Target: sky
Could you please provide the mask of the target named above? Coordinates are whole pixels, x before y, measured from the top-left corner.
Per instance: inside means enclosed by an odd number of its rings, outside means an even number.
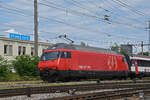
[[[148,0],[38,0],[38,13],[39,41],[55,43],[60,42],[67,42],[62,39],[57,38],[60,35],[66,34],[69,38],[75,41],[75,44],[79,44],[82,42],[84,42],[90,46],[105,48],[108,48],[116,43],[119,45],[122,44],[140,44],[143,40],[147,45],[149,36],[148,33],[148,21],[150,21],[150,5],[149,7],[150,1]],[[34,16],[33,7],[34,5],[33,0],[0,0],[0,36],[8,36],[8,33],[17,33],[25,35],[30,35],[33,39],[34,27],[34,19],[33,14]],[[134,50],[135,53],[141,50],[140,47],[135,47]],[[147,47],[144,47],[144,51],[148,51]]]

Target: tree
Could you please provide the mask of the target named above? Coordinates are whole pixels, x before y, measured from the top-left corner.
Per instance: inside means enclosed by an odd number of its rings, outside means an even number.
[[[110,49],[113,51],[120,52],[122,54],[129,54],[128,51],[122,48],[116,43],[115,42],[115,46],[111,46]]]
[[[113,52],[114,51],[120,52],[120,45],[119,47],[117,43],[115,43],[115,46],[111,46],[110,48]]]
[[[81,42],[80,45],[82,46],[86,46],[86,43],[85,42]]]
[[[17,56],[13,62],[12,63],[14,67],[14,68],[19,75],[22,76],[35,76],[38,69],[37,68],[39,60],[39,57],[33,56],[32,57],[28,55],[24,55],[20,56]]]
[[[10,69],[10,65],[9,65],[8,61],[1,56],[0,57],[0,80],[3,81],[9,80],[9,78],[8,78],[10,73],[11,73]]]
[[[142,52],[144,53],[140,52],[139,51],[138,55],[142,55],[149,56],[149,52]]]

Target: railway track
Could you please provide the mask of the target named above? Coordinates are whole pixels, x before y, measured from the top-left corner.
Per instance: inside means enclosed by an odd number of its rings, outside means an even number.
[[[139,95],[139,93],[150,94],[150,87],[139,87],[137,88],[124,89],[118,90],[106,91],[102,92],[92,93],[77,95],[70,96],[64,97],[55,98],[45,99],[43,100],[114,100],[123,98],[128,97],[130,97],[134,95],[135,97],[135,95]]]
[[[77,91],[90,91],[94,90],[107,89],[114,89],[129,88],[144,87],[150,87],[150,82],[148,81],[144,81],[146,82],[138,82],[135,84],[136,83],[126,82],[117,82],[109,83],[93,84],[88,84],[72,85],[68,85],[58,86],[54,86],[38,87],[30,87],[24,88],[10,89],[0,90],[0,97],[7,97],[14,96],[27,95],[29,97],[33,94],[51,93],[58,93],[72,91],[76,92]]]
[[[36,84],[35,80],[33,83],[31,80],[31,84],[28,80],[27,82],[25,81],[23,82],[20,81],[16,82],[1,82],[0,85],[0,89],[4,89],[7,88],[5,89],[14,88],[18,88],[25,87],[23,88],[28,87],[34,87],[39,86],[37,87],[42,86],[40,87],[45,86],[51,86],[60,85],[64,85],[79,84],[86,84],[84,83],[88,84],[92,84],[97,82],[95,81],[89,81],[75,82],[71,82],[61,83],[63,82],[59,83],[58,82],[56,83],[45,83],[41,81],[38,81]],[[115,81],[117,82],[113,81],[114,82],[110,81],[101,81],[100,85],[101,84],[114,84],[118,83],[116,84],[129,83],[134,83],[131,81],[127,81],[129,82],[125,81],[127,82],[124,81],[120,82]],[[150,81],[143,81],[149,83],[150,83]],[[141,81],[137,82],[140,83],[140,82]]]

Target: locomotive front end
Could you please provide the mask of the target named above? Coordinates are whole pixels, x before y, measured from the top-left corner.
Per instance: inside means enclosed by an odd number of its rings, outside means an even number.
[[[43,53],[40,59],[39,63],[38,68],[40,72],[40,76],[42,80],[46,81],[51,77],[56,74],[58,61],[59,55],[59,51],[47,51]]]

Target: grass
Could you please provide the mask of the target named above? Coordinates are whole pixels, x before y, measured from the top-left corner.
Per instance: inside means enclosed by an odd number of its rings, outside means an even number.
[[[6,85],[19,84],[29,84],[27,83],[31,84],[38,83],[43,83],[43,81],[41,80],[37,80],[39,81],[19,81],[7,82],[0,82],[0,85]]]
[[[95,81],[89,82],[85,81],[87,82],[75,82],[61,83],[52,83],[38,84],[40,85],[36,84],[37,85],[32,85],[29,87],[40,87],[53,86],[58,86],[71,85],[77,85],[84,84],[88,84],[97,83]],[[22,86],[16,86],[4,87],[0,87],[0,90],[5,89],[11,89],[22,88],[26,88],[30,86],[24,85]],[[18,82],[20,83],[16,82],[14,82],[19,84],[24,83],[24,84],[30,82],[31,84],[31,81],[26,81],[22,82]],[[39,83],[43,83],[43,81],[39,81]],[[38,83],[35,81],[33,81],[33,83]],[[13,85],[11,84],[7,84],[8,85]],[[10,83],[11,83],[11,82],[10,81]],[[6,85],[6,84],[5,84],[5,85]]]
[[[2,89],[11,89],[20,88],[24,88],[29,87],[28,85],[23,85],[24,84],[32,84],[34,85],[30,85],[30,88],[31,87],[40,87],[53,86],[57,86],[70,85],[74,85],[85,84],[89,84],[96,83],[96,81],[91,81],[93,80],[89,81],[77,82],[73,82],[61,83],[63,82],[55,83],[48,83],[41,81],[43,80],[40,80],[36,81],[18,81],[14,82],[16,81],[12,82],[0,82],[0,85],[10,85],[10,88],[9,86],[7,87],[0,87],[0,91]],[[108,83],[108,81],[111,82],[131,82],[133,81],[129,79],[127,80],[106,80]],[[150,81],[150,77],[145,77],[147,78],[143,78],[142,80],[141,79],[137,79],[137,81],[145,81]],[[12,86],[15,84],[23,84],[21,85],[23,86]],[[42,83],[44,84],[39,84]]]

